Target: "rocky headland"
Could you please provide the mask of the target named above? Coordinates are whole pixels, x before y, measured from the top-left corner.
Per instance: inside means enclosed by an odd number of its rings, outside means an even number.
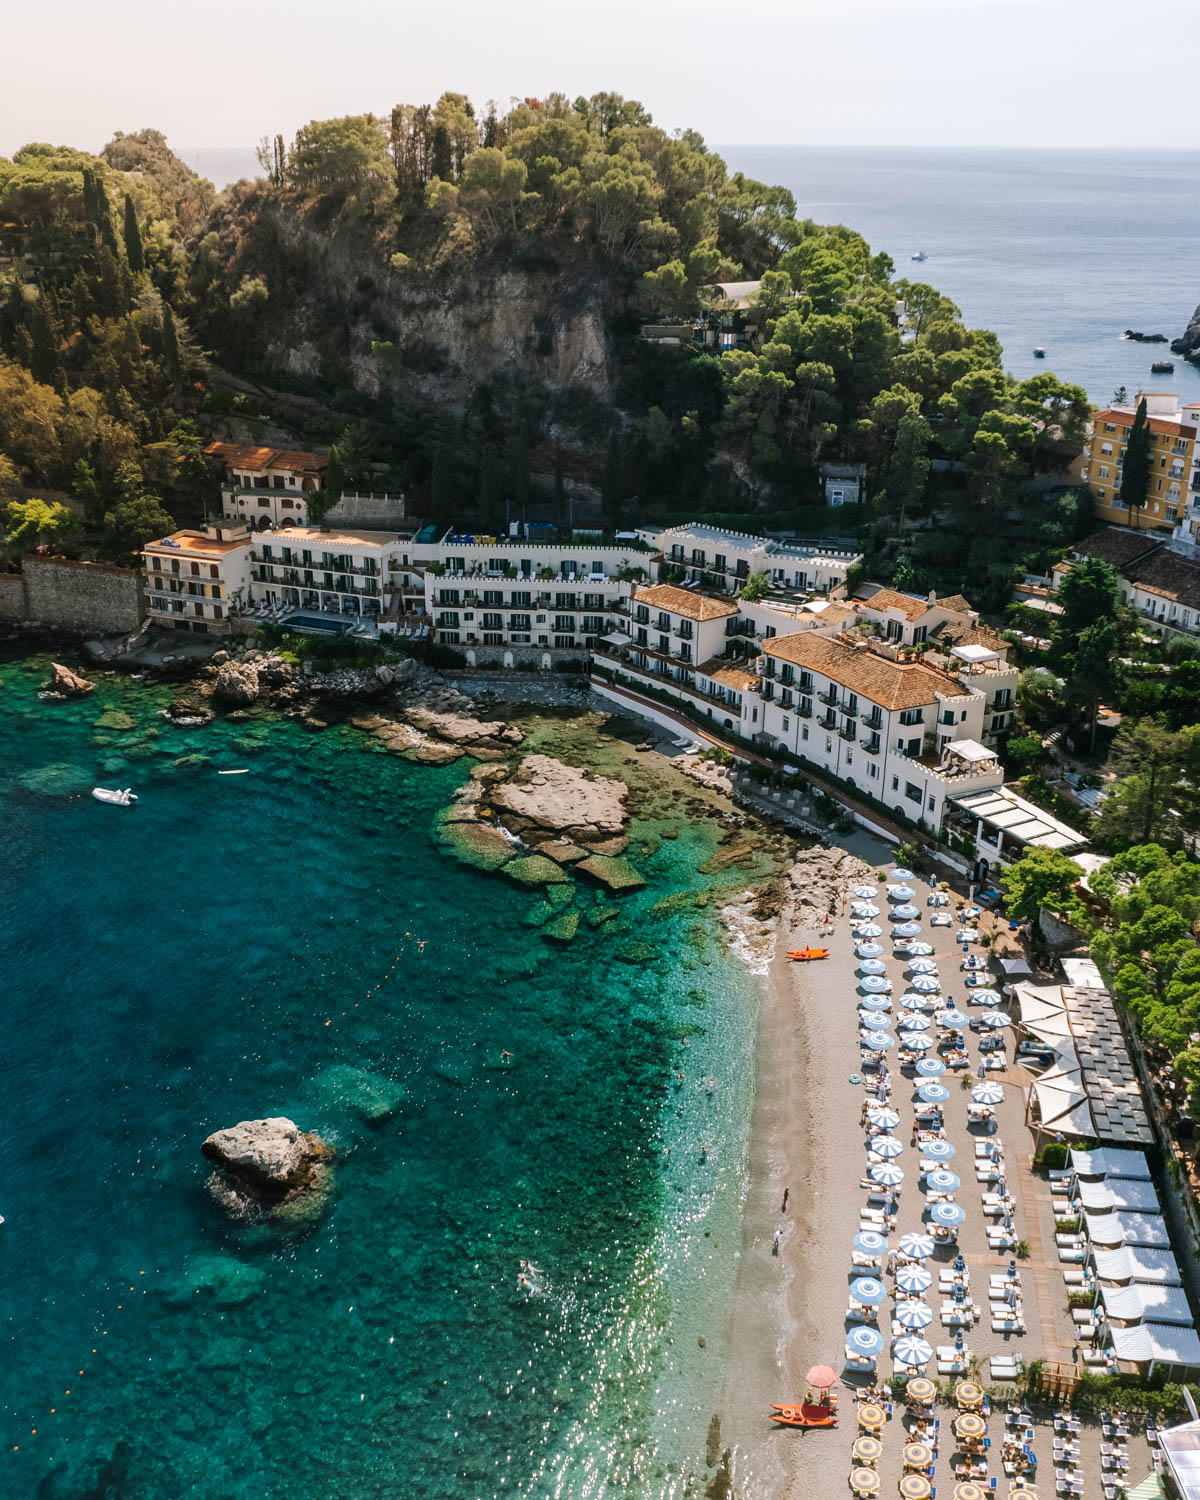
[[[1192,316],[1183,335],[1179,338],[1172,341],[1170,347],[1172,351],[1194,364],[1200,364],[1200,306],[1198,306]]]
[[[293,1225],[310,1223],[323,1213],[333,1190],[332,1149],[314,1133],[305,1133],[286,1116],[244,1121],[210,1135],[201,1146],[202,1155],[216,1167],[208,1180],[209,1190],[225,1211],[235,1218],[254,1221],[271,1220]]]

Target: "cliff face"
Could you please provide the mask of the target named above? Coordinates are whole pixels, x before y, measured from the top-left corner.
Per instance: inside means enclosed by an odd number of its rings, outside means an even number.
[[[1200,364],[1200,305],[1194,313],[1182,337],[1173,341],[1170,346],[1173,352],[1181,355],[1191,362]]]
[[[329,376],[333,366],[364,396],[375,396],[386,386],[419,393],[430,401],[464,403],[489,375],[507,369],[541,376],[550,387],[584,386],[605,401],[611,392],[610,352],[606,328],[615,289],[600,278],[577,278],[566,270],[471,266],[460,276],[444,273],[431,277],[409,269],[393,270],[364,235],[346,230],[331,234],[264,206],[258,228],[268,231],[275,252],[294,273],[286,278],[297,297],[271,295],[264,322],[265,349],[272,363],[294,375]]]

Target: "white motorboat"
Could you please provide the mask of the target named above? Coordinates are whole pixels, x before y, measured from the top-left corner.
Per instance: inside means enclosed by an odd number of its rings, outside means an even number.
[[[920,250],[911,256],[912,261],[917,262],[924,262],[927,258],[926,253],[922,250]]]
[[[92,793],[95,799],[105,803],[122,806],[128,806],[137,801],[137,797],[130,788],[116,790],[98,787],[94,787]]]

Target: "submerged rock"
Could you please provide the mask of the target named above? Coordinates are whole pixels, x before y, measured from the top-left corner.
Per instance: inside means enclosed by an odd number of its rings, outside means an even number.
[[[46,797],[73,797],[82,795],[90,791],[93,779],[86,769],[67,763],[53,763],[24,772],[16,778],[16,784],[23,790],[34,795]]]
[[[382,1123],[393,1116],[402,1108],[407,1096],[402,1086],[383,1075],[347,1065],[336,1065],[321,1071],[316,1080],[316,1087],[329,1102],[347,1109],[365,1123],[372,1124]]]
[[[544,885],[564,883],[568,879],[563,870],[551,860],[546,859],[539,855],[528,855],[513,859],[501,867],[504,874],[521,884],[528,885]]]
[[[594,855],[576,865],[577,870],[597,881],[609,891],[617,893],[639,889],[647,883],[644,878],[625,858]]]
[[[441,824],[438,835],[440,841],[462,862],[481,870],[492,871],[510,862],[517,852],[516,847],[498,830],[479,823],[447,821]]]
[[[133,730],[136,726],[136,721],[134,717],[123,711],[116,709],[106,709],[95,722],[93,727],[99,730],[106,731],[112,730],[119,731]]]
[[[314,1133],[304,1133],[286,1116],[240,1122],[236,1126],[213,1133],[202,1143],[202,1154],[217,1167],[208,1185],[216,1198],[232,1215],[304,1220],[322,1212],[332,1187],[332,1173],[329,1165],[334,1151]]]
[[[247,1264],[230,1255],[200,1255],[193,1258],[185,1272],[167,1286],[163,1293],[163,1301],[170,1307],[183,1307],[199,1294],[210,1293],[218,1306],[229,1307],[241,1305],[256,1296],[266,1284],[267,1275],[264,1270]]]
[[[567,943],[575,937],[579,922],[579,911],[572,909],[565,912],[543,929],[543,936],[556,942]]]

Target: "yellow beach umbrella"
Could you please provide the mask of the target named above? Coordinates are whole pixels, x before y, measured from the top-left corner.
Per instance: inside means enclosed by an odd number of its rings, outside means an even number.
[[[932,1403],[936,1396],[936,1387],[932,1381],[925,1377],[917,1377],[908,1381],[906,1388],[906,1396],[913,1401],[923,1405]]]
[[[956,1485],[953,1491],[954,1500],[987,1500],[987,1494],[984,1487],[973,1481],[965,1481]]]
[[[861,1496],[870,1496],[878,1493],[880,1486],[880,1476],[873,1468],[861,1467],[851,1471],[849,1482],[854,1493]]]
[[[858,1421],[860,1426],[869,1431],[874,1431],[882,1428],[886,1420],[886,1414],[882,1407],[874,1403],[863,1403],[858,1408]]]
[[[984,1393],[982,1387],[974,1381],[963,1381],[958,1384],[955,1393],[959,1405],[969,1407],[978,1406],[982,1402]]]
[[[852,1456],[856,1461],[866,1464],[874,1464],[883,1453],[883,1445],[879,1440],[868,1435],[861,1435],[855,1441],[852,1448]]]
[[[986,1425],[982,1417],[976,1413],[970,1412],[963,1412],[955,1419],[954,1430],[959,1437],[974,1439],[982,1437],[986,1431]]]
[[[903,1452],[903,1459],[905,1466],[909,1468],[920,1469],[926,1468],[933,1460],[932,1449],[922,1442],[912,1442],[905,1445]]]
[[[932,1493],[932,1486],[930,1480],[922,1474],[908,1473],[901,1478],[898,1486],[900,1495],[906,1500],[928,1500]]]

